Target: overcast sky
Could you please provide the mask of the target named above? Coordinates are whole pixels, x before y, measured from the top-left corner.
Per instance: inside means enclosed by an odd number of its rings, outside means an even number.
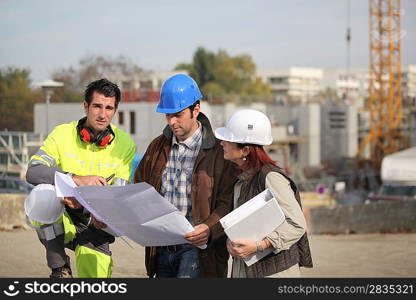
[[[77,66],[79,59],[86,55],[102,55],[112,57],[123,55],[144,69],[167,72],[180,62],[190,62],[197,47],[202,46],[211,51],[223,49],[232,55],[250,54],[259,68],[299,66],[314,67],[345,67],[347,58],[345,36],[347,21],[347,0],[287,0],[283,1],[261,0],[204,1],[194,0],[148,0],[117,1],[95,0],[73,1],[50,0],[0,0],[0,68],[11,66],[30,69],[32,81],[38,82],[50,77],[53,70],[62,67]],[[369,55],[369,23],[368,0],[351,0],[351,27],[352,31],[351,54],[351,67],[368,67]],[[402,0],[402,65],[416,64],[416,0]]]

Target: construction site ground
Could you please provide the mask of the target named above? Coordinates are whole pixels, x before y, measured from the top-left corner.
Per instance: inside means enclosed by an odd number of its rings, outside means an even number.
[[[307,277],[323,277],[327,278],[342,277],[356,278],[393,277],[416,277],[416,250],[416,233],[406,233],[384,234],[375,233],[371,234],[329,235],[310,235],[310,241],[312,254],[314,262],[314,269],[302,269],[302,276]],[[1,246],[0,251],[0,277],[17,278],[37,277],[36,278],[48,277],[50,272],[46,265],[44,248],[38,240],[34,230],[16,229],[9,231],[0,231]],[[144,248],[131,241],[132,248],[118,237],[111,248],[114,260],[113,277],[122,278],[137,278],[146,277],[144,265]],[[68,249],[67,251],[71,258],[72,270],[76,273],[73,253]]]

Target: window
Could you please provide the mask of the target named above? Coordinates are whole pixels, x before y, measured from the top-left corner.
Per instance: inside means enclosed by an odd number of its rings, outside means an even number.
[[[131,134],[135,134],[135,113],[134,111],[130,111],[130,132]]]
[[[8,163],[8,155],[5,153],[1,153],[0,156],[0,164],[3,164],[4,165]]]
[[[142,80],[138,83],[140,83],[140,89],[145,90],[153,90],[153,84],[152,80]]]
[[[19,136],[15,135],[12,136],[13,149],[17,150],[20,149],[20,140]]]
[[[273,84],[286,83],[290,82],[288,81],[290,80],[286,77],[271,77],[270,79],[269,77],[269,82]]]
[[[120,125],[123,125],[124,123],[124,113],[123,111],[119,111],[118,114],[118,121]]]

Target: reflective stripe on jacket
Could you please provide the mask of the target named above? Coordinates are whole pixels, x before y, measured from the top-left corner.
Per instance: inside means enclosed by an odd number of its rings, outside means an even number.
[[[80,140],[76,127],[78,122],[74,121],[70,123],[57,126],[48,136],[36,154],[31,157],[30,165],[43,164],[49,167],[59,167],[62,171],[73,173],[77,175],[98,175],[106,178],[115,173],[114,179],[119,178],[130,181],[130,177],[133,159],[136,151],[136,147],[132,139],[123,131],[111,124],[115,137],[112,143],[103,148],[99,147],[94,144],[86,143]]]

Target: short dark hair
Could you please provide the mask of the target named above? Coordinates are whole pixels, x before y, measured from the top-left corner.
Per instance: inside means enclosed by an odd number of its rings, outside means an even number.
[[[115,97],[115,107],[117,108],[121,98],[121,92],[117,84],[113,83],[108,80],[104,78],[98,80],[96,80],[88,84],[87,88],[86,88],[84,98],[88,105],[90,105],[92,98],[93,93],[96,92],[102,94],[107,97]]]
[[[189,108],[191,112],[191,118],[193,118],[193,112],[196,106],[196,105],[200,105],[200,100],[197,100],[197,101],[187,108]]]
[[[200,106],[200,100],[197,100],[197,101],[193,103],[193,104],[188,107],[191,111],[193,111],[196,105],[199,104]]]

